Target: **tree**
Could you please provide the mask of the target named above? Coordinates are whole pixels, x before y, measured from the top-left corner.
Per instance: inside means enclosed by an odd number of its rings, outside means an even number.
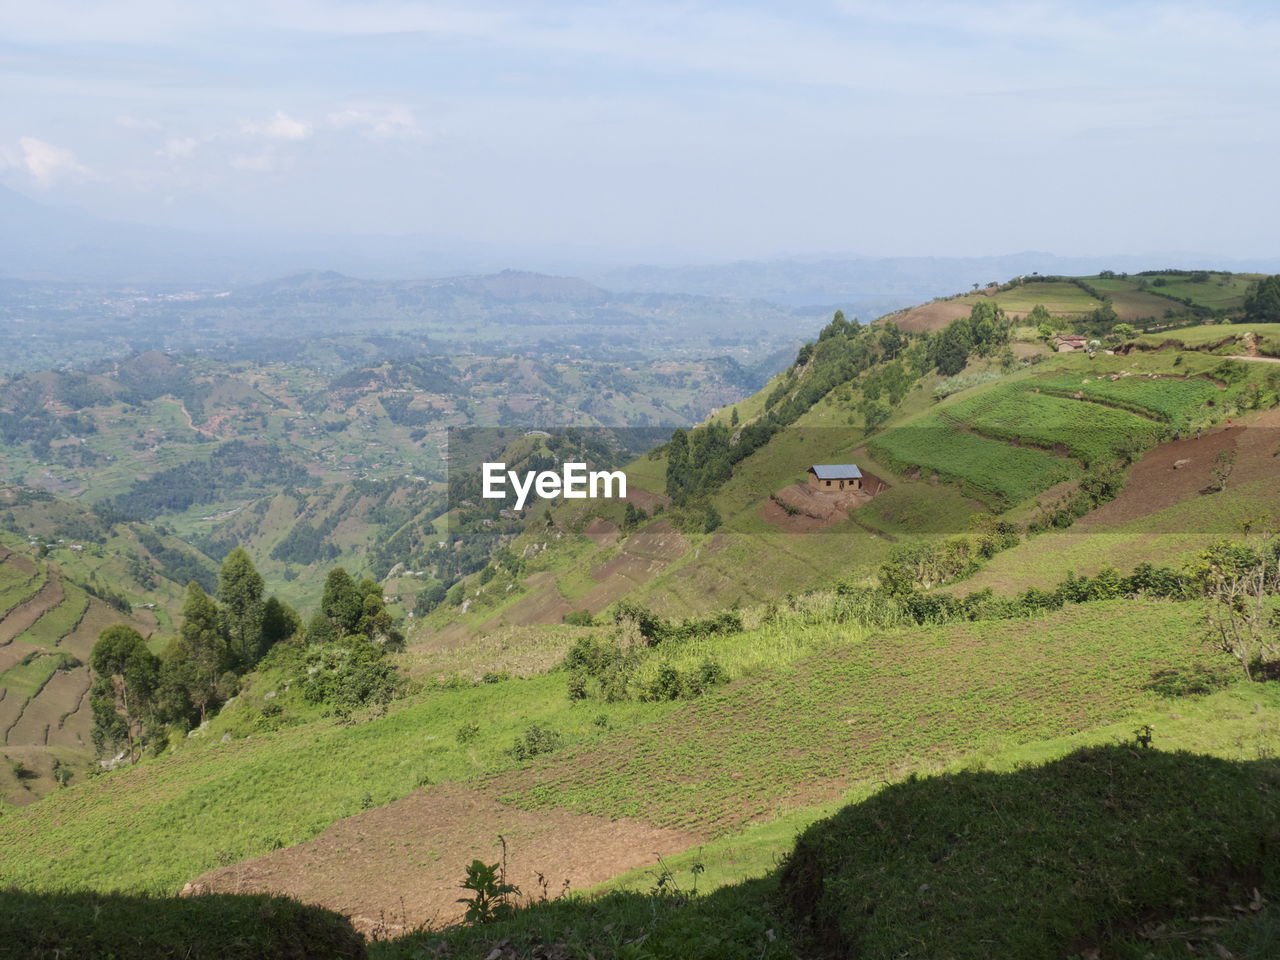
[[[264,651],[269,649],[277,643],[287,640],[301,632],[302,625],[300,615],[289,605],[273,596],[264,603],[262,633]]]
[[[237,547],[230,552],[224,560],[219,573],[218,598],[223,605],[223,617],[230,648],[241,670],[248,670],[256,663],[262,653],[263,601],[263,580],[244,548]]]
[[[176,662],[184,659],[189,665],[189,682],[188,691],[192,705],[199,711],[201,724],[206,718],[209,707],[216,702],[220,677],[231,667],[232,659],[217,606],[209,595],[196,583],[192,581],[188,586],[182,612],[183,621],[172,658]]]
[[[353,580],[344,568],[339,567],[331,570],[325,580],[321,603],[321,611],[330,620],[339,636],[357,632],[364,609],[363,596]]]
[[[1280,675],[1280,611],[1271,609],[1270,598],[1280,592],[1280,545],[1275,528],[1264,527],[1249,531],[1247,543],[1219,542],[1199,556],[1189,567],[1189,571],[1211,603],[1205,615],[1210,639],[1218,648],[1234,657],[1241,665],[1247,677],[1261,679]]]
[[[91,707],[94,718],[92,737],[100,753],[106,747],[127,744],[131,762],[136,759],[136,748],[143,737],[159,676],[160,662],[149,650],[143,637],[134,629],[123,625],[115,625],[103,631],[93,648],[90,659],[90,667],[98,675],[91,696]]]
[[[1244,302],[1245,320],[1252,322],[1280,322],[1280,275],[1271,275],[1257,282],[1246,297]]]

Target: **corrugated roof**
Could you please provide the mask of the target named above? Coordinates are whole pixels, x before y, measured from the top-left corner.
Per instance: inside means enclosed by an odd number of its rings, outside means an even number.
[[[862,474],[859,468],[853,464],[837,464],[835,465],[814,465],[809,468],[820,479],[825,480],[861,478]]]

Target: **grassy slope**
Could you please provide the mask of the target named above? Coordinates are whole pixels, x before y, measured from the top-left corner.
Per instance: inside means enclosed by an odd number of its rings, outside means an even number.
[[[836,798],[855,784],[975,751],[1078,731],[1157,702],[1143,687],[1160,666],[1189,668],[1206,655],[1193,635],[1194,605],[1133,603],[1075,607],[1044,621],[969,625],[861,639],[848,625],[804,614],[683,652],[691,661],[709,655],[724,658],[743,679],[718,693],[686,704],[570,704],[561,673],[452,690],[433,689],[379,718],[351,727],[320,719],[273,732],[254,709],[231,710],[175,754],[62,790],[24,810],[0,816],[0,844],[6,848],[0,881],[38,889],[72,886],[170,893],[201,871],[312,837],[334,820],[403,795],[421,783],[486,777],[480,785],[523,804],[552,804],[614,816],[633,815],[726,835],[753,821]],[[564,732],[569,750],[516,771],[502,750],[532,722]],[[481,726],[476,740],[460,745],[454,734],[471,717]],[[245,699],[262,703],[268,676]],[[594,722],[603,713],[609,730]]]

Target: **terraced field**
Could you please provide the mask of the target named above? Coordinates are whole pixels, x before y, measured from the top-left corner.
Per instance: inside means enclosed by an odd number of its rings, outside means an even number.
[[[56,750],[60,763],[82,772],[91,761],[91,716],[87,695],[91,681],[86,661],[101,630],[126,618],[72,582],[50,560],[38,561],[4,546],[0,552],[0,642],[0,752],[11,761],[22,763],[27,775],[0,785],[0,798],[21,804],[29,802],[53,787],[50,747]]]
[[[1214,409],[1223,399],[1223,385],[1205,377],[1182,378],[1171,376],[1094,377],[1066,373],[1034,380],[1034,389],[1059,397],[1073,397],[1078,393],[1088,400],[1132,411],[1140,415],[1159,419],[1184,431],[1197,422],[1208,422],[1214,419]]]
[[[1158,441],[1164,427],[1130,413],[1059,396],[1034,393],[1020,386],[988,391],[946,408],[939,415],[945,420],[998,440],[1034,445],[1073,456],[1087,466],[1112,459],[1123,442],[1133,440],[1149,446]]]
[[[872,453],[899,472],[908,473],[914,468],[959,483],[965,491],[1000,510],[1019,503],[1056,484],[1080,476],[1080,467],[1072,461],[1037,450],[1016,447],[996,439],[965,431],[935,412],[877,438],[870,446]]]

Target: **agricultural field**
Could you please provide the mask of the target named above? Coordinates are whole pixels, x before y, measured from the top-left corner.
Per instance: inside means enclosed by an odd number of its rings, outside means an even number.
[[[1080,468],[1069,460],[1036,450],[1019,448],[1000,441],[958,429],[935,412],[878,437],[870,445],[871,452],[904,474],[915,468],[958,483],[962,489],[992,505],[1003,508],[1019,503],[1052,486],[1080,475]]]
[[[1159,347],[1169,342],[1193,350],[1222,345],[1219,349],[1225,353],[1241,355],[1247,351],[1242,339],[1248,332],[1257,335],[1264,350],[1271,356],[1280,356],[1280,324],[1252,323],[1234,324],[1209,324],[1175,329],[1162,333],[1147,334],[1139,338],[1139,343],[1152,347]]]
[[[1172,376],[1131,376],[1115,378],[1104,376],[1082,376],[1071,373],[1033,379],[1031,388],[1059,397],[1073,397],[1078,393],[1095,402],[1133,411],[1143,416],[1154,417],[1177,429],[1186,430],[1196,425],[1207,425],[1222,417],[1221,409],[1229,397],[1222,385],[1205,377],[1179,378]]]
[[[1170,274],[1161,274],[1130,279],[1145,281],[1153,292],[1174,297],[1189,299],[1195,303],[1216,310],[1232,310],[1240,308],[1252,285],[1264,275],[1258,274],[1226,274],[1209,272],[1209,280],[1195,281],[1189,276]]]
[[[987,391],[947,407],[939,413],[942,418],[994,439],[1032,445],[1069,454],[1088,466],[1114,459],[1123,444],[1132,442],[1145,446],[1155,445],[1164,428],[1129,413],[1058,396],[1034,393],[1021,384],[1017,387]]]

